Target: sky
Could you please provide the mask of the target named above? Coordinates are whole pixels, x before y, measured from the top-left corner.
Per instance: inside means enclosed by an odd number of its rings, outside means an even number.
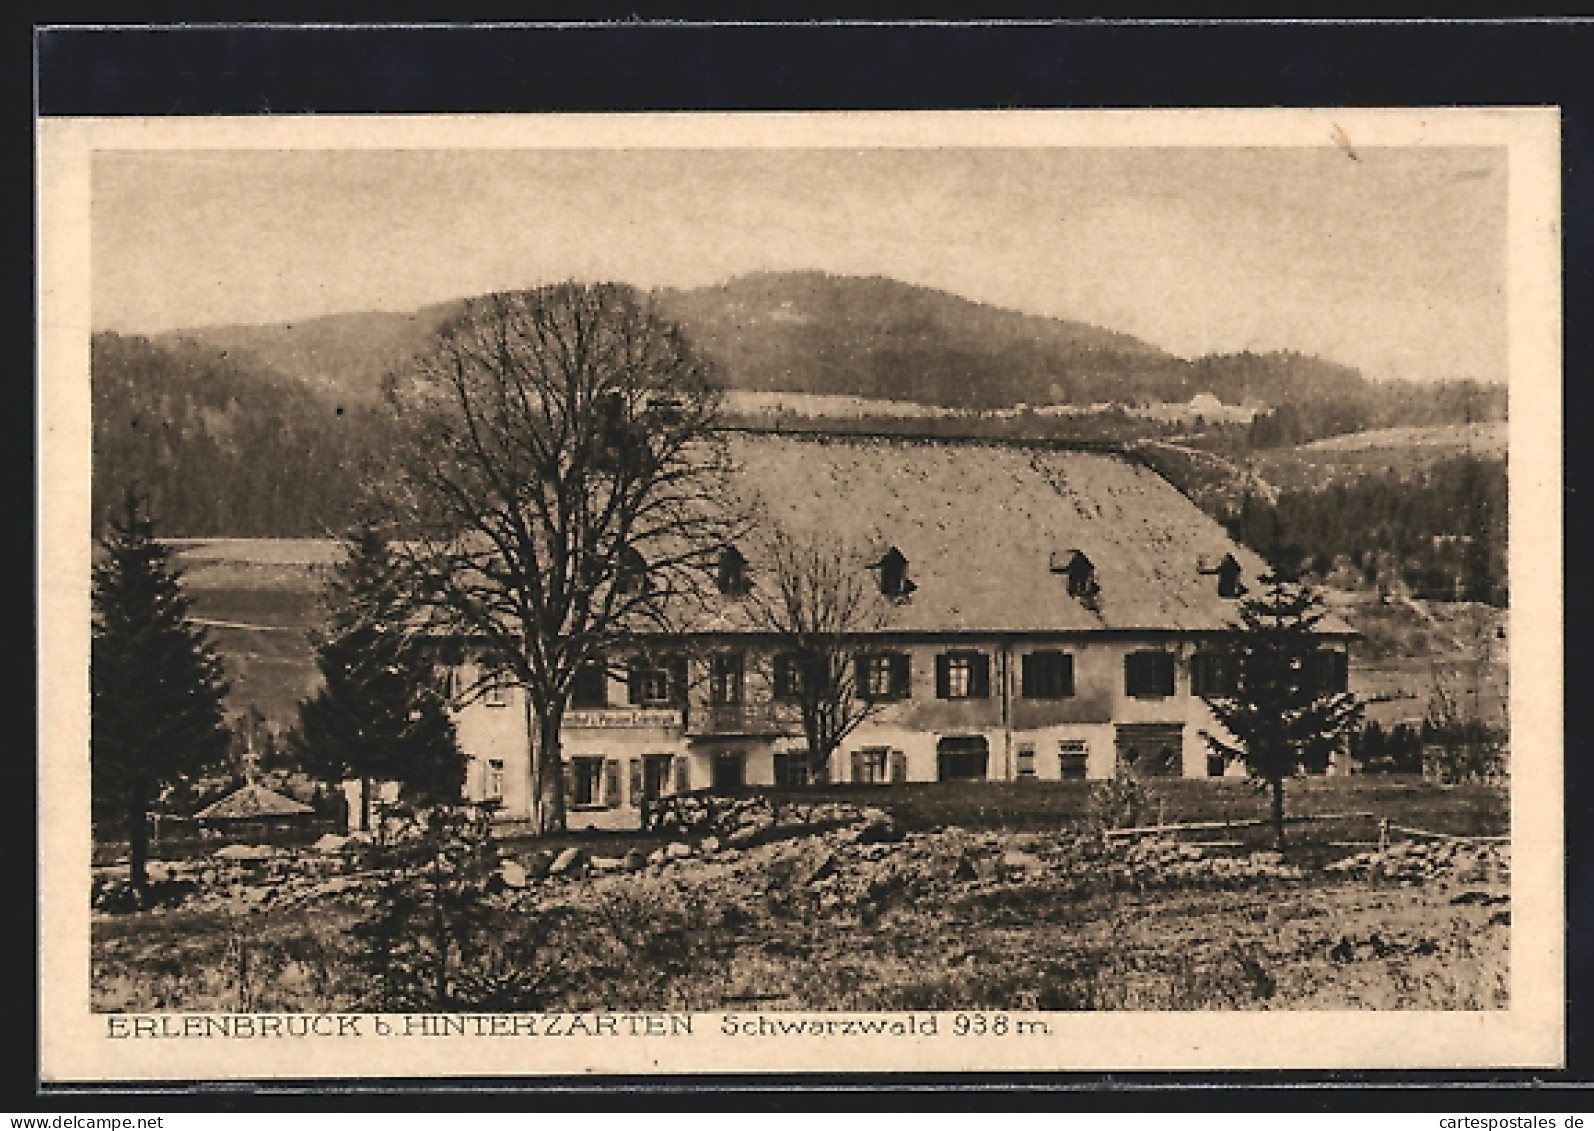
[[[623,281],[645,287],[710,285],[756,270],[819,269],[838,274],[882,275],[1025,312],[1083,321],[1134,335],[1179,355],[1290,348],[1354,366],[1375,379],[1506,378],[1506,173],[1504,148],[1256,149],[1180,148],[249,151],[101,152],[92,169],[94,327],[138,334],[215,324],[279,322],[357,310],[404,311],[447,299],[568,279]]]

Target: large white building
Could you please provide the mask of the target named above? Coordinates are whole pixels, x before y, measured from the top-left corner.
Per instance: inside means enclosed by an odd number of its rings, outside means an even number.
[[[1266,565],[1154,471],[1122,451],[1000,442],[752,433],[731,434],[739,492],[768,520],[799,534],[818,530],[867,551],[871,580],[892,596],[886,627],[855,640],[860,682],[882,707],[846,739],[829,768],[830,781],[893,782],[1107,778],[1122,774],[1198,777],[1225,772],[1203,737],[1218,727],[1202,696],[1219,690],[1225,672],[1212,647],[1238,624],[1237,603],[1260,584]],[[644,802],[682,791],[785,784],[803,764],[804,739],[784,690],[779,637],[754,630],[734,586],[686,634],[661,643],[647,664],[612,656],[578,686],[562,732],[571,826],[634,827]],[[508,686],[460,709],[457,734],[470,759],[466,789],[470,800],[499,800],[507,818],[529,816],[528,710],[521,689]],[[734,547],[755,587],[760,564],[752,545]],[[1346,629],[1328,628],[1343,680]]]

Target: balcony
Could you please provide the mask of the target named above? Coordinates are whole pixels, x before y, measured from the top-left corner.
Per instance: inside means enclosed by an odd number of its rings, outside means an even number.
[[[793,729],[793,724],[787,720],[774,703],[693,704],[687,713],[686,733],[691,736],[760,736],[786,733]]]

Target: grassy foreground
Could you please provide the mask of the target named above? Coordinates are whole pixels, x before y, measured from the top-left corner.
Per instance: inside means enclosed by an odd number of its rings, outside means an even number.
[[[859,843],[843,830],[778,838],[742,849],[722,849],[622,873],[540,881],[490,896],[455,999],[437,1008],[502,1010],[1013,1009],[1492,1009],[1507,1006],[1509,895],[1498,870],[1436,870],[1415,881],[1358,877],[1324,868],[1359,850],[1341,822],[1295,826],[1298,845],[1283,866],[1234,836],[1211,848],[1172,847],[1144,859],[1077,834],[1087,792],[1074,782],[857,790],[895,815],[906,836],[892,843]],[[95,917],[92,990],[97,1010],[317,1011],[374,1008],[372,972],[351,927],[374,912],[378,876],[328,882],[292,902]],[[1303,783],[1290,796],[1293,813],[1374,810],[1398,823],[1445,832],[1499,834],[1506,827],[1506,793],[1480,786],[1454,789],[1367,778]],[[1264,804],[1243,782],[1155,784],[1166,820],[1241,818]],[[508,841],[499,854],[525,860],[533,846]],[[612,836],[589,844],[606,853],[625,843]],[[843,799],[853,790],[823,790],[824,801]]]

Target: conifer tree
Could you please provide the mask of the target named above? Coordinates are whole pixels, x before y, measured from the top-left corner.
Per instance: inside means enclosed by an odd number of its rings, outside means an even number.
[[[1321,598],[1303,585],[1287,582],[1275,574],[1266,579],[1264,591],[1239,606],[1243,628],[1229,652],[1233,694],[1208,698],[1215,717],[1240,744],[1235,745],[1208,734],[1207,742],[1227,759],[1243,761],[1251,775],[1271,789],[1271,816],[1276,846],[1281,852],[1285,845],[1283,792],[1285,779],[1307,764],[1324,764],[1359,723],[1364,707],[1343,689],[1335,654],[1324,648],[1318,625],[1326,614]]]
[[[148,811],[161,789],[226,754],[230,734],[224,725],[223,699],[227,691],[221,663],[203,628],[190,622],[190,604],[166,548],[155,541],[153,521],[132,489],[125,492],[121,516],[102,540],[104,556],[93,572],[94,617],[91,662],[91,800],[97,827],[122,831],[130,840],[130,887],[141,900],[147,888]]]
[[[423,802],[457,802],[461,793],[464,761],[448,711],[444,684],[435,667],[430,642],[419,632],[401,602],[401,566],[383,535],[368,527],[349,535],[345,560],[336,569],[327,592],[328,630],[311,634],[324,684],[312,698],[300,702],[300,726],[291,739],[307,770],[335,783],[350,778],[361,780],[363,819],[368,822],[371,779],[398,780],[407,799]]]

